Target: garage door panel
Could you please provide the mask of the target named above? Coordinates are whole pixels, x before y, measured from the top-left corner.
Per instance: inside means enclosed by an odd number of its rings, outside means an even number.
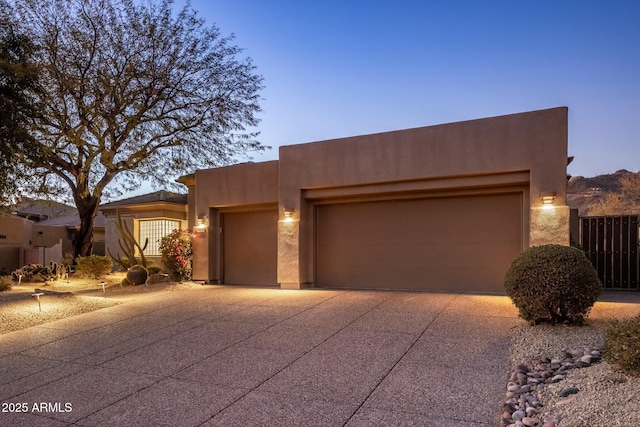
[[[493,195],[322,205],[317,209],[317,224],[316,283],[324,287],[344,287],[503,292],[502,280],[509,263],[522,249],[522,193]]]
[[[223,249],[224,283],[242,285],[260,285],[273,286],[277,284],[277,226],[278,214],[276,210],[258,211],[225,213],[223,219]]]

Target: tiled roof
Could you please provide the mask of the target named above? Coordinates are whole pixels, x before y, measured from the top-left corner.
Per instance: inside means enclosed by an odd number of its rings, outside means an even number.
[[[175,193],[164,190],[160,190],[155,192],[123,199],[108,203],[102,204],[99,207],[112,207],[126,205],[141,204],[159,202],[166,202],[182,204],[187,204],[187,194]]]
[[[80,226],[80,217],[76,214],[44,220],[39,222],[39,224],[51,226],[61,226],[69,228],[74,228]],[[106,218],[102,212],[98,211],[94,223],[94,227],[99,228],[104,228],[106,223]]]

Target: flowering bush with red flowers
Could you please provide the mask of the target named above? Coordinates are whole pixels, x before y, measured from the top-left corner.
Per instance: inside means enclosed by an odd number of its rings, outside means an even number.
[[[160,248],[162,256],[162,262],[164,266],[169,273],[171,279],[177,281],[190,280],[192,269],[192,230],[175,229],[169,234],[161,239]]]

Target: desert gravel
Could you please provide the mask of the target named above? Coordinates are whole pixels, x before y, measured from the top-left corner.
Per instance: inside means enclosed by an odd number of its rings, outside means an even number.
[[[98,280],[91,280],[73,279],[69,281],[59,281],[51,283],[33,282],[14,285],[10,291],[0,292],[0,334],[18,330],[120,304],[124,301],[138,295],[163,292],[202,286],[192,282],[181,283],[169,282],[156,283],[148,285],[122,287],[119,284],[123,275],[119,273],[115,273],[106,280],[106,299]],[[36,298],[32,296],[37,288],[46,294],[40,297],[41,312]]]
[[[628,376],[615,370],[603,361],[586,368],[575,369],[562,381],[550,385],[538,396],[544,404],[539,419],[555,415],[562,416],[558,427],[608,427],[640,425],[640,378]],[[188,288],[200,285],[192,284],[159,283],[154,285],[122,288],[116,284],[121,280],[117,277],[111,281],[107,294],[108,298],[103,298],[101,289],[87,293],[81,292],[70,294],[48,294],[41,298],[42,312],[39,311],[37,301],[31,295],[35,288],[43,284],[30,284],[0,293],[0,334],[120,304],[131,294],[168,291]],[[576,327],[539,325],[531,326],[523,324],[511,329],[510,363],[511,367],[533,358],[561,356],[565,350],[603,347],[603,333],[607,323],[607,317],[598,316],[589,320],[587,326]],[[558,393],[569,387],[576,387],[581,391],[562,399]],[[66,289],[62,283],[57,283],[57,291],[76,290],[78,285]],[[626,314],[640,312],[637,305],[630,305]],[[95,288],[96,284],[91,282],[90,286]]]
[[[630,376],[614,370],[607,362],[603,361],[589,367],[571,370],[565,379],[557,383],[549,385],[538,396],[544,405],[539,417],[542,421],[554,415],[561,415],[561,420],[557,427],[607,427],[640,425],[640,378]],[[513,328],[511,335],[510,362],[512,367],[533,358],[546,357],[551,358],[561,356],[565,350],[602,348],[604,343],[603,334],[607,323],[606,319],[590,320],[588,325],[579,327],[539,325],[535,326],[523,325]],[[559,393],[569,387],[579,388],[579,393],[562,398]]]

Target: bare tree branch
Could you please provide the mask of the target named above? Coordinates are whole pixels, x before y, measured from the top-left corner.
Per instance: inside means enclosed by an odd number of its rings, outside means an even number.
[[[42,112],[42,116],[30,124],[29,132],[41,145],[46,156],[44,160],[25,157],[25,165],[52,183],[55,176],[68,188],[75,201],[83,221],[82,230],[93,233],[84,223],[92,220],[103,196],[134,188],[144,179],[160,185],[171,185],[177,176],[202,168],[231,163],[250,152],[265,149],[248,130],[258,124],[259,95],[263,82],[250,59],[240,57],[241,49],[232,44],[234,37],[222,37],[215,26],[207,26],[189,5],[174,13],[172,0],[151,0],[140,3],[129,0],[0,0],[2,7],[11,6],[13,21],[39,48],[36,60],[43,92],[29,94]],[[84,254],[91,245],[89,236],[80,236],[75,254]]]

